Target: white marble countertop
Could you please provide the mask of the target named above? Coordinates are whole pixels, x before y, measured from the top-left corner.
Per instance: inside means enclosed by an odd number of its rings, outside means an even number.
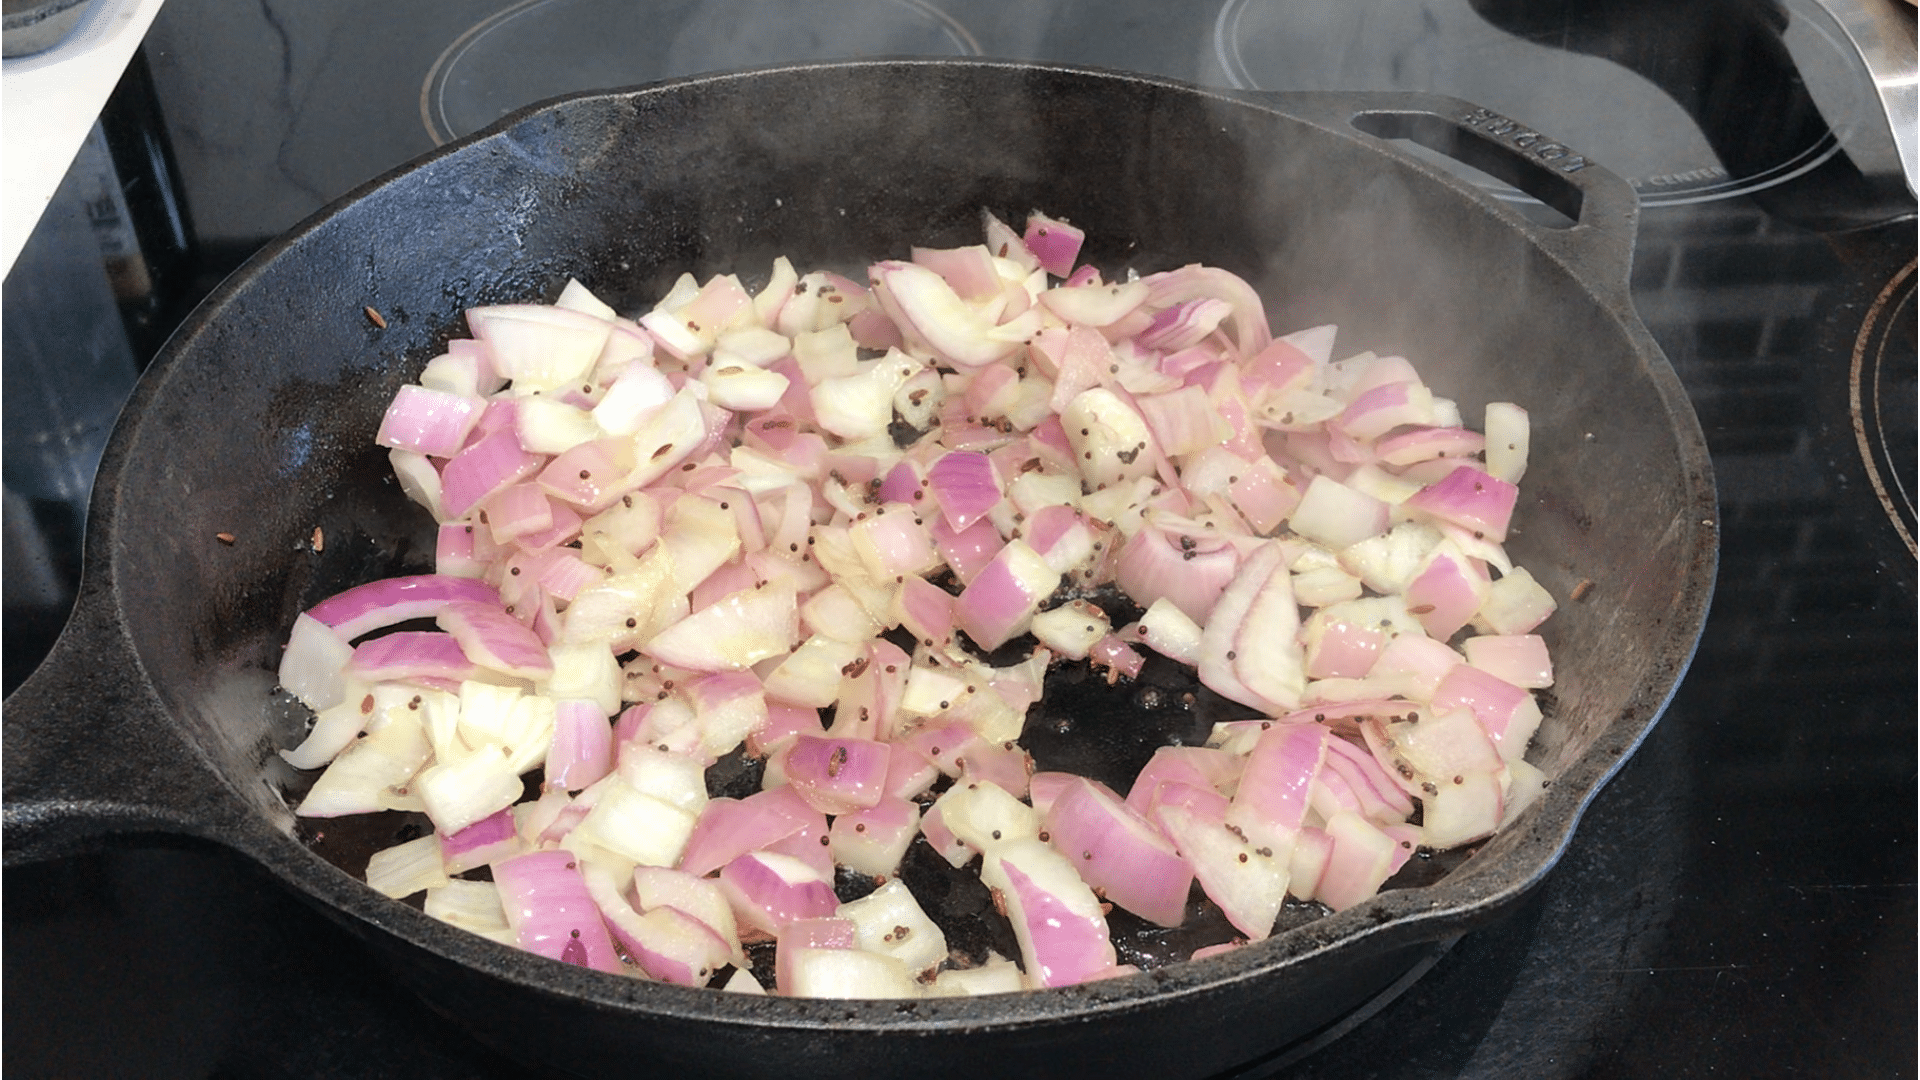
[[[164,0],[95,0],[70,35],[52,50],[0,63],[0,193],[0,276],[9,271],[70,166],[75,155],[161,7]]]

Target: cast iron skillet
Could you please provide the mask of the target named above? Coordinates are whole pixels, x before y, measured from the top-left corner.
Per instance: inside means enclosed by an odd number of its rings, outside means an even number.
[[[430,1002],[509,1054],[586,1073],[653,1066],[677,1075],[1091,1075],[1203,1076],[1273,1051],[1374,993],[1441,941],[1500,916],[1541,879],[1565,847],[1581,810],[1643,737],[1682,676],[1705,618],[1716,561],[1714,492],[1700,430],[1674,374],[1631,309],[1626,286],[1636,209],[1627,185],[1547,138],[1448,98],[1340,94],[1231,96],[1155,79],[1003,62],[885,61],[772,69],[565,99],[533,109],[359,190],[261,252],[201,307],[146,375],[120,421],[95,484],[82,593],[70,624],[47,663],[5,704],[5,844],[8,863],[69,852],[106,833],[163,831],[208,838],[243,852],[372,944]],[[1563,604],[1547,627],[1559,674],[1531,757],[1556,779],[1540,804],[1436,886],[1397,891],[1230,954],[1091,985],[997,998],[884,1003],[757,999],[624,979],[533,957],[457,931],[376,894],[296,841],[277,749],[299,740],[302,719],[273,695],[278,650],[296,612],[350,583],[431,565],[431,526],[399,493],[370,437],[389,397],[453,333],[469,305],[550,296],[573,274],[628,312],[657,297],[680,270],[758,272],[778,254],[852,269],[918,244],[977,243],[981,207],[1018,219],[1038,207],[1085,227],[1094,263],[1146,272],[1200,260],[1239,271],[1262,289],[1276,330],[1337,321],[1343,348],[1405,353],[1473,419],[1487,400],[1514,399],[1531,409],[1535,443],[1511,550]],[[1578,223],[1562,230],[1536,226],[1382,137],[1434,145],[1532,191]]]

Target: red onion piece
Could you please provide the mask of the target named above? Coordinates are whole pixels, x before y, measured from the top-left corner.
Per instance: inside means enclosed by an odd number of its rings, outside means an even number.
[[[534,483],[516,483],[496,492],[484,502],[488,526],[495,543],[506,544],[525,536],[549,530],[553,524],[552,508],[543,490]]]
[[[1378,459],[1387,465],[1404,466],[1436,458],[1460,458],[1473,456],[1485,450],[1486,438],[1479,433],[1456,427],[1421,427],[1379,439],[1374,448]]]
[[[840,814],[874,806],[883,796],[891,748],[888,744],[864,739],[830,738],[802,734],[796,737],[786,756],[787,781],[808,805],[827,814]]]
[[[1146,817],[1158,788],[1164,783],[1181,782],[1228,794],[1237,786],[1244,759],[1217,749],[1203,747],[1163,746],[1158,749],[1136,777],[1128,792],[1126,803],[1136,813]]]
[[[721,871],[720,884],[741,923],[777,936],[785,926],[798,919],[831,917],[838,903],[829,874],[823,874],[794,856],[756,851],[741,855],[729,862]]]
[[[957,836],[945,819],[945,807],[942,801],[937,801],[923,813],[920,823],[920,831],[932,849],[956,869],[965,865],[977,854],[976,849]]]
[[[1491,584],[1484,567],[1467,558],[1449,541],[1444,541],[1427,555],[1423,566],[1409,583],[1403,593],[1409,612],[1419,620],[1429,636],[1443,642],[1463,628],[1484,603]]]
[[[484,403],[474,398],[429,389],[409,383],[401,387],[385,414],[375,440],[375,444],[448,459],[462,450],[468,435],[484,410]]]
[[[1149,323],[1135,338],[1145,348],[1171,352],[1186,349],[1202,341],[1233,313],[1233,306],[1224,300],[1205,297],[1183,301],[1157,312]]]
[[[1126,642],[1115,634],[1106,634],[1089,649],[1088,656],[1096,667],[1105,667],[1112,673],[1109,677],[1110,681],[1116,676],[1136,678],[1144,664],[1144,658]]]
[[[402,631],[371,639],[354,648],[346,670],[356,678],[369,683],[390,680],[404,680],[426,675],[456,680],[471,678],[477,669],[450,634],[426,631]]]
[[[454,603],[473,602],[499,605],[499,596],[495,590],[481,581],[435,574],[387,578],[348,589],[316,605],[306,614],[330,628],[343,640],[350,641],[373,630],[408,620],[437,616]]]
[[[763,726],[747,737],[747,752],[754,756],[764,756],[777,747],[784,745],[794,735],[804,733],[821,735],[824,731],[819,711],[813,708],[776,701],[767,701],[767,720]]]
[[[599,910],[589,894],[573,854],[566,851],[541,851],[519,856],[494,865],[493,874],[509,924],[521,948],[549,958],[609,972],[620,971],[620,963]]]
[[[1394,854],[1389,861],[1388,872],[1389,877],[1398,872],[1412,856],[1417,848],[1424,842],[1424,835],[1421,828],[1403,823],[1381,825],[1382,830],[1395,844]]]
[[[895,613],[900,624],[913,634],[916,640],[942,645],[950,640],[954,623],[954,596],[920,577],[910,577],[903,581],[897,595]]]
[[[1022,962],[1030,987],[1067,986],[1095,978],[1115,967],[1116,958],[1097,898],[1078,877],[1071,862],[1041,841],[1018,841],[987,855],[981,870],[982,881],[997,892],[1021,946]]]
[[[1218,600],[1242,562],[1239,551],[1227,540],[1171,533],[1151,523],[1138,530],[1123,546],[1115,572],[1115,581],[1138,605],[1147,606],[1165,597],[1196,623],[1206,625]]]
[[[1066,278],[1070,276],[1084,241],[1084,231],[1062,220],[1037,213],[1029,214],[1022,239],[1026,248],[1044,269],[1054,277]]]
[[[1059,585],[1059,575],[1026,542],[1016,539],[1008,542],[966,586],[954,605],[954,620],[981,649],[993,650],[1024,631],[1038,606]]]
[[[963,585],[970,583],[995,557],[1004,545],[1004,540],[989,522],[983,519],[976,521],[965,529],[956,531],[949,526],[943,516],[929,523],[929,533],[943,560]]]
[[[1193,876],[1191,869],[1154,826],[1101,786],[1079,778],[1055,798],[1045,816],[1050,842],[1073,864],[1080,877],[1108,900],[1156,924],[1169,927],[1181,925]]]
[[[1419,635],[1403,634],[1391,639],[1382,650],[1368,676],[1389,693],[1415,700],[1430,700],[1437,685],[1453,667],[1463,662],[1462,657],[1443,642]]]
[[[446,872],[451,875],[489,864],[516,853],[521,845],[511,808],[504,808],[487,817],[453,833],[440,835],[440,844]]]
[[[510,675],[537,681],[551,674],[554,669],[545,647],[532,631],[495,605],[482,602],[458,602],[447,605],[437,616],[437,623],[458,641],[464,653],[478,663]]]
[[[1229,303],[1233,309],[1230,319],[1235,342],[1242,356],[1253,356],[1265,349],[1272,340],[1261,299],[1246,281],[1226,270],[1194,264],[1176,270],[1149,275],[1144,279],[1152,289],[1148,303],[1154,308],[1163,308],[1183,301],[1205,297],[1216,297]]]
[[[764,850],[770,853],[790,856],[807,865],[829,880],[833,879],[835,868],[830,847],[829,825],[824,815],[816,815],[801,829],[768,845]]]
[[[1244,389],[1256,402],[1264,402],[1285,394],[1310,388],[1318,369],[1316,361],[1291,341],[1281,338],[1275,340],[1248,360],[1241,373]]]
[[[612,771],[613,726],[595,701],[576,699],[564,699],[555,702],[555,733],[545,764],[546,783],[548,787],[577,791],[596,782]]]
[[[744,799],[713,798],[703,807],[676,868],[701,878],[743,854],[760,849],[816,824],[825,829],[819,812],[810,808],[793,789],[783,786],[757,793]]]
[[[1504,756],[1518,756],[1517,752],[1510,753],[1512,740],[1517,737],[1519,747],[1523,748],[1538,722],[1539,712],[1527,691],[1469,665],[1462,664],[1451,669],[1435,690],[1431,706],[1437,714],[1463,707],[1470,709]]]
[[[1342,911],[1372,897],[1389,875],[1398,849],[1397,843],[1377,827],[1356,813],[1343,812],[1332,815],[1327,822],[1326,831],[1332,846],[1323,875],[1315,891],[1315,898],[1336,911]]]
[[[1517,498],[1517,487],[1470,466],[1460,465],[1442,479],[1408,498],[1403,505],[1408,509],[1420,511],[1437,519],[1455,524],[1497,542],[1504,541]]]
[[[1469,638],[1462,644],[1469,664],[1513,685],[1530,689],[1546,688],[1553,684],[1552,664],[1544,640],[1537,634],[1483,635]]]
[[[952,533],[957,535],[963,533],[997,504],[1003,496],[1000,480],[986,454],[954,450],[943,456],[928,469],[928,487]]]
[[[923,481],[915,464],[909,459],[902,458],[886,475],[877,493],[882,503],[911,503],[922,493]]]
[[[542,458],[522,449],[517,435],[509,428],[490,433],[470,444],[448,460],[441,472],[443,512],[450,518],[462,517],[495,493],[537,472],[545,462]]]
[[[971,301],[983,300],[999,294],[1001,282],[992,262],[992,256],[983,244],[968,247],[937,249],[915,246],[911,248],[911,261],[940,275],[961,298]]]
[[[993,783],[1018,799],[1028,796],[1033,767],[1031,756],[1016,744],[997,745],[983,741],[955,756],[961,766],[961,783],[981,781]]]
[[[1312,782],[1320,772],[1326,756],[1327,729],[1315,724],[1276,724],[1264,731],[1249,754],[1227,820],[1241,829],[1248,842],[1283,853],[1289,849],[1306,813]]]
[[[930,789],[942,775],[939,769],[926,758],[916,753],[896,752],[890,755],[888,774],[886,780],[886,796],[909,799],[916,798]]]
[[[1344,738],[1332,737],[1327,740],[1327,767],[1338,770],[1367,808],[1367,816],[1376,822],[1403,821],[1413,812],[1414,806],[1403,789],[1392,779],[1370,753]]]
[[[1326,623],[1320,635],[1307,646],[1307,675],[1314,679],[1337,678],[1364,678],[1372,668],[1388,640],[1388,635],[1377,627],[1371,627],[1343,620],[1331,620]]]

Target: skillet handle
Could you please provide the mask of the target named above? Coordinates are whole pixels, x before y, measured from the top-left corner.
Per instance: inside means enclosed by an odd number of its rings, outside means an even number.
[[[1324,93],[1267,92],[1247,95],[1319,126],[1370,136],[1379,146],[1492,207],[1596,290],[1623,301],[1627,298],[1639,206],[1637,194],[1627,181],[1546,135],[1467,101],[1435,94],[1380,92]],[[1527,218],[1506,200],[1415,157],[1394,141],[1406,140],[1485,172],[1536,198],[1572,221],[1569,227],[1555,227]]]
[[[106,589],[84,584],[67,627],[42,665],[5,701],[0,773],[4,778],[3,832],[0,837],[4,865],[11,866],[82,853],[98,847],[107,836],[131,833],[170,833],[222,840],[245,823],[245,808],[203,755],[184,738],[145,679]]]

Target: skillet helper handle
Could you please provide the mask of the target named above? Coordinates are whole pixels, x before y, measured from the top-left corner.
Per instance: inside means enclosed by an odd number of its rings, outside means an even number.
[[[240,803],[196,748],[190,746],[167,716],[163,704],[148,685],[106,590],[83,585],[71,619],[46,660],[4,703],[0,772],[4,776],[3,844],[4,865],[12,866],[83,853],[115,834],[164,833],[216,837],[239,820]]]
[[[1350,93],[1269,93],[1257,98],[1277,102],[1286,112],[1322,126],[1354,131],[1373,138],[1381,148],[1411,161],[1451,186],[1465,190],[1503,216],[1608,299],[1627,300],[1639,206],[1637,194],[1627,180],[1584,157],[1578,150],[1509,118],[1463,100],[1427,93],[1354,92]],[[1395,141],[1410,141],[1502,180],[1564,215],[1572,224],[1558,228],[1526,217],[1510,202],[1415,157]]]

